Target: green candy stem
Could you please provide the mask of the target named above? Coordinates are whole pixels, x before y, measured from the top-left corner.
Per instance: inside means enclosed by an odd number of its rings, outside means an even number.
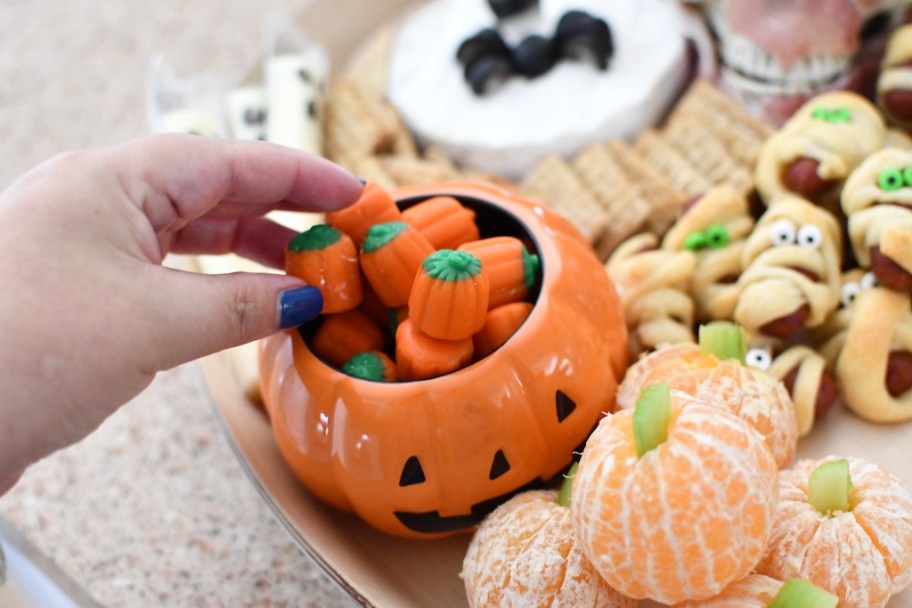
[[[841,459],[828,462],[819,466],[811,473],[808,483],[808,502],[822,514],[830,515],[835,512],[847,512],[851,510],[851,496],[853,488],[849,471],[849,465],[847,459]]]
[[[369,253],[381,248],[396,238],[402,232],[408,228],[407,222],[389,222],[372,225],[366,235],[363,245],[363,251]]]
[[[343,372],[354,377],[376,381],[383,381],[385,376],[385,368],[382,361],[375,353],[369,352],[364,352],[352,356],[341,368]]]
[[[304,251],[311,251],[322,250],[339,241],[341,237],[341,233],[333,227],[325,224],[318,224],[313,226],[308,230],[298,234],[290,240],[287,247],[289,251],[296,253]]]
[[[524,282],[527,289],[532,290],[535,284],[536,277],[541,267],[541,262],[538,255],[529,253],[524,244],[521,251],[522,255],[522,261],[524,273]]]
[[[475,276],[481,272],[481,262],[477,257],[467,252],[445,249],[441,249],[427,256],[423,262],[423,267],[426,273],[435,280],[451,282],[466,280]]]
[[[667,441],[668,429],[672,414],[672,405],[669,385],[665,382],[660,382],[648,386],[642,391],[636,403],[633,414],[633,429],[638,458],[650,451]]]
[[[564,480],[561,486],[557,499],[557,504],[563,507],[569,508],[571,504],[572,487],[574,479],[578,469],[578,462],[574,462],[564,476]]]
[[[715,322],[699,326],[699,335],[698,339],[700,350],[705,354],[716,356],[719,360],[734,359],[743,363],[746,352],[746,342],[743,328],[735,324],[727,322]]]
[[[805,579],[794,578],[785,582],[767,608],[837,608],[839,598],[835,595],[824,590]]]

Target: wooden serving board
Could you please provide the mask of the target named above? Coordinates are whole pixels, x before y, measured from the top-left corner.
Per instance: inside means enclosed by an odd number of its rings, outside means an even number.
[[[470,537],[463,535],[432,541],[406,540],[379,533],[353,516],[324,505],[305,489],[286,466],[276,446],[265,414],[247,398],[227,356],[221,353],[203,360],[202,365],[224,428],[244,469],[266,502],[300,547],[312,557],[361,605],[382,608],[458,608],[467,606],[463,584],[458,575]],[[865,422],[838,405],[799,445],[798,458],[817,458],[830,454],[860,457],[883,465],[899,476],[906,487],[912,489],[912,424],[882,425]],[[912,607],[911,587],[890,602],[889,608]]]
[[[274,442],[266,415],[244,394],[247,388],[236,373],[236,367],[226,352],[201,361],[219,417],[241,463],[256,488],[298,545],[318,562],[360,605],[383,608],[459,608],[468,606],[459,572],[470,537],[463,535],[435,541],[412,541],[381,534],[351,515],[327,507],[307,492],[286,466]],[[831,454],[859,457],[882,464],[900,477],[907,488],[912,489],[912,425],[878,425],[861,420],[838,406],[799,445],[798,458],[816,458]],[[342,66],[370,39],[379,24],[388,23],[419,2],[415,0],[315,0],[306,4],[297,20],[309,36],[327,48],[334,67]],[[889,603],[890,608],[912,607],[912,586]]]

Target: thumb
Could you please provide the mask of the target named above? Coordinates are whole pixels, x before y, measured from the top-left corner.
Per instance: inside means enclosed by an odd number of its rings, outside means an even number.
[[[282,329],[300,325],[316,317],[321,311],[323,304],[322,293],[315,287],[306,285],[299,279],[285,275],[241,272],[221,275],[208,275],[161,268],[166,275],[161,275],[151,297],[154,301],[145,303],[143,309],[152,311],[157,321],[151,327],[151,364],[159,371],[235,346],[265,337]]]

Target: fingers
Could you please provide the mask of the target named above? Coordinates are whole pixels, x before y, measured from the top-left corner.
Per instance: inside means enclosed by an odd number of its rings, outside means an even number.
[[[325,211],[338,209],[352,203],[359,197],[363,186],[358,179],[340,167],[320,157],[270,143],[255,141],[235,141],[184,135],[169,134],[146,137],[108,150],[113,167],[131,200],[143,209],[156,232],[201,217],[222,202],[261,205],[263,213],[279,206],[296,206],[301,210]]]
[[[150,343],[145,345],[151,371],[160,371],[235,346],[265,337],[284,327],[291,327],[305,323],[320,313],[323,303],[319,290],[292,277],[268,274],[240,273],[224,275],[204,275],[161,268],[148,291],[143,323],[149,323]]]
[[[170,244],[170,250],[175,253],[186,254],[215,254],[234,253],[269,267],[280,269],[284,267],[285,246],[290,239],[296,235],[295,231],[265,218],[232,219],[212,218],[207,217],[196,220],[174,234]]]

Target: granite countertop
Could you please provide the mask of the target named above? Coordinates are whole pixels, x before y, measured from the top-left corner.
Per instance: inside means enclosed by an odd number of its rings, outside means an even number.
[[[220,425],[199,364],[189,364],[160,375],[148,390],[113,415],[89,438],[34,465],[12,491],[0,499],[0,513],[87,592],[107,607],[149,605],[174,606],[318,606],[326,608],[352,606],[353,602],[292,540],[277,522],[241,468]]]
[[[14,489],[0,499],[0,513],[104,606],[352,606],[346,594],[290,540],[245,476],[221,429],[199,365],[194,363],[161,374],[148,390],[119,411],[88,439],[33,466]],[[147,69],[151,58],[161,53],[179,75],[186,76],[208,71],[235,80],[258,61],[264,47],[265,15],[274,9],[293,17],[303,4],[298,0],[240,0],[158,1],[31,0],[0,3],[0,189],[46,158],[67,150],[112,144],[146,134],[145,102]]]

